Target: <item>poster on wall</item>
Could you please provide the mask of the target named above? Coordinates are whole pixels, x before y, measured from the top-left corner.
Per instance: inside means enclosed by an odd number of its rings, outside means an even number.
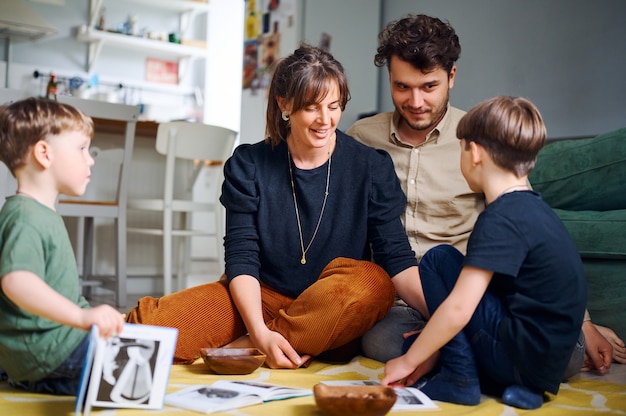
[[[294,25],[295,13],[295,0],[245,0],[246,5],[244,51],[243,64],[243,89],[255,90],[268,88],[272,65],[281,55],[281,28],[290,28]]]
[[[146,58],[145,71],[145,80],[151,82],[177,85],[179,81],[179,64],[175,61],[170,61],[149,57]]]

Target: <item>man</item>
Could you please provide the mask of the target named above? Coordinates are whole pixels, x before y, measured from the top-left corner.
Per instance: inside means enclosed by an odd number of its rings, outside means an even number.
[[[379,44],[374,63],[380,67],[386,65],[388,69],[391,93],[395,108],[393,112],[383,113],[360,120],[347,130],[348,134],[368,145],[386,150],[392,157],[399,178],[408,200],[404,218],[405,229],[418,259],[430,248],[443,243],[451,244],[465,254],[467,242],[477,217],[484,207],[484,196],[471,191],[460,171],[460,147],[455,133],[458,122],[465,112],[449,105],[449,91],[453,88],[457,69],[455,63],[460,56],[461,48],[454,28],[439,19],[424,15],[409,15],[387,25],[379,35]],[[420,313],[405,305],[395,305],[389,314],[362,338],[363,355],[385,362],[402,354],[404,341],[400,335],[418,331],[425,325]],[[603,375],[611,364],[612,347],[586,316],[579,345],[572,357],[570,376],[580,370],[584,359],[585,343],[592,366]]]

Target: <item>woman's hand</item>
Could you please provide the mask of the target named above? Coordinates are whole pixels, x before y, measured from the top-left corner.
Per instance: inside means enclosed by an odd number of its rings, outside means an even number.
[[[261,293],[259,281],[253,277],[248,275],[240,275],[231,280],[229,287],[231,295],[244,322],[248,331],[251,343],[267,355],[266,364],[271,368],[297,368],[309,359],[309,356],[300,357],[287,340],[279,333],[269,329],[263,319]]]
[[[307,355],[301,356],[296,352],[290,344],[280,333],[267,329],[258,334],[251,335],[251,340],[255,346],[267,355],[266,361],[266,365],[271,368],[298,368],[310,359],[311,357]]]

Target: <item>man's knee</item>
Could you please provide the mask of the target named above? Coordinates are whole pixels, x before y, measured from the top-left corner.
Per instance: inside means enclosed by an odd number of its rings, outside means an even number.
[[[420,330],[425,326],[425,321],[417,311],[407,306],[393,306],[389,313],[362,337],[361,343],[364,356],[383,362],[384,362],[402,355],[402,348],[404,341],[403,334],[412,331]]]

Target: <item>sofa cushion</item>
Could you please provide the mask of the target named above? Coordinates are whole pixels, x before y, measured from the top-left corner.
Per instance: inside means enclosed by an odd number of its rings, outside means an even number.
[[[575,243],[583,259],[587,257],[614,259],[626,259],[626,210],[602,211],[573,211],[558,209],[553,209],[567,228]],[[624,271],[626,281],[626,263],[622,263]]]
[[[547,144],[539,153],[535,167],[529,176],[529,180],[534,189],[542,194],[543,199],[553,208],[572,210],[592,210],[605,211],[619,209],[626,209],[626,185],[624,181],[626,177],[626,127],[593,138],[555,141]]]

